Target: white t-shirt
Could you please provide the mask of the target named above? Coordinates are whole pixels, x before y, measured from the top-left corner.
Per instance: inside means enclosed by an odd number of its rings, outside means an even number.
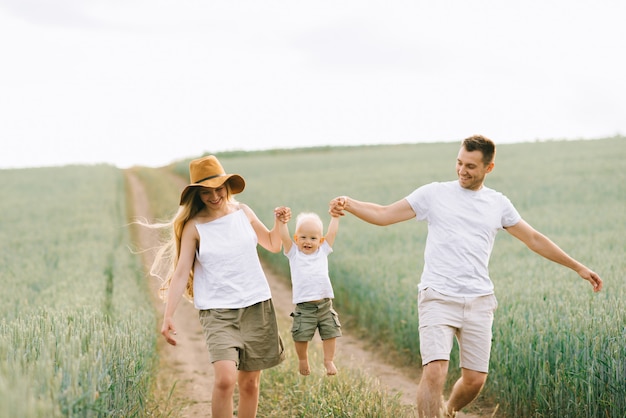
[[[420,290],[431,287],[441,293],[451,296],[470,297],[492,294],[494,287],[489,275],[488,264],[497,232],[505,227],[515,226],[522,218],[506,196],[487,187],[483,187],[477,191],[462,188],[458,181],[438,182],[425,185],[412,192],[406,199],[415,212],[417,221],[426,220],[428,224],[428,233],[424,256],[425,263],[419,286]]]
[[[289,252],[285,254],[289,260],[293,292],[293,304],[329,298],[334,298],[334,294],[329,276],[328,267],[328,255],[334,251],[332,249],[325,240],[318,250],[312,254],[303,254],[294,242]]]
[[[200,244],[196,254],[193,288],[194,296],[194,304],[197,309],[235,309],[247,307],[271,298],[271,292],[257,253],[257,237],[243,209],[206,223],[195,224],[200,236]]]

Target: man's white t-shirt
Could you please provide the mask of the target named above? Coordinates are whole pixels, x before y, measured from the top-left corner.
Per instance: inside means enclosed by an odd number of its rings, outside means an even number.
[[[520,221],[521,217],[508,198],[501,193],[486,187],[476,191],[465,189],[456,181],[431,183],[414,190],[406,199],[415,212],[417,221],[425,220],[428,224],[428,232],[424,256],[424,267],[418,288],[421,290],[430,287],[443,294],[451,296],[470,297],[492,294],[495,288],[489,276],[488,264],[497,232],[503,228],[513,226]]]

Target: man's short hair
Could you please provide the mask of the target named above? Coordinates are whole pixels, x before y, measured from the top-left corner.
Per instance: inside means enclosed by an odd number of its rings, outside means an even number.
[[[466,150],[470,152],[474,151],[478,151],[482,152],[483,156],[483,162],[485,166],[489,164],[494,160],[495,156],[495,145],[493,141],[481,135],[474,135],[467,138],[462,141],[462,145]]]

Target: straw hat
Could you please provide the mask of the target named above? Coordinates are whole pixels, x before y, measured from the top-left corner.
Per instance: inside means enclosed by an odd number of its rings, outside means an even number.
[[[189,168],[191,183],[181,192],[180,205],[186,200],[188,194],[193,187],[205,187],[216,188],[228,181],[232,194],[241,193],[245,187],[245,181],[239,174],[227,174],[218,160],[215,156],[210,155],[199,159],[191,160]]]

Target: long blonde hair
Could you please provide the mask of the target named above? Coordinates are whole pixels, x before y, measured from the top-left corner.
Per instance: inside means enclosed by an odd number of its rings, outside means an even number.
[[[181,203],[177,212],[170,222],[148,225],[154,228],[168,229],[169,233],[165,240],[158,248],[150,270],[150,274],[160,279],[162,283],[159,292],[159,296],[163,301],[167,300],[169,289],[173,275],[178,264],[183,230],[188,221],[194,218],[205,206],[199,196],[199,191],[202,187],[193,187]],[[185,291],[183,296],[190,301],[193,301],[193,284],[194,274],[193,267],[190,271]],[[235,201],[228,181],[224,183],[227,191],[227,200],[231,202]]]

